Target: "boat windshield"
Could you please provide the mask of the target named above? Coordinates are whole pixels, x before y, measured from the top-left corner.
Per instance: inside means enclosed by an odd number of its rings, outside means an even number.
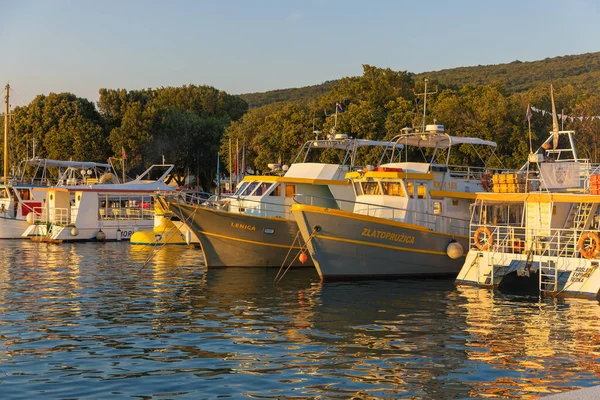
[[[241,195],[248,184],[250,182],[242,182],[240,186],[238,188],[234,194],[236,196],[237,196]]]

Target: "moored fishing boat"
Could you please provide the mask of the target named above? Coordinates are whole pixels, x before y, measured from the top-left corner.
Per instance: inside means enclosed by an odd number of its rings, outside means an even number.
[[[312,261],[306,255],[295,257],[303,244],[296,224],[290,211],[295,195],[300,193],[312,196],[315,203],[329,208],[338,208],[345,205],[337,200],[354,198],[353,190],[344,177],[355,168],[358,149],[371,146],[384,148],[391,143],[359,139],[348,139],[346,135],[338,135],[327,140],[312,140],[304,144],[295,160],[283,176],[274,175],[245,177],[233,196],[222,196],[216,201],[210,201],[200,205],[192,205],[175,199],[168,202],[171,211],[198,237],[204,254],[207,267],[280,267],[286,263],[295,266],[312,266]],[[341,163],[337,164],[317,162],[322,150],[336,151],[340,156]]]
[[[469,252],[455,284],[495,288],[506,292],[539,295],[583,297],[599,298],[600,289],[600,200],[600,168],[578,158],[573,144],[572,131],[560,131],[559,135],[567,146],[559,147],[551,152],[559,156],[549,160],[542,157],[532,157],[532,166],[522,176],[503,186],[499,184],[492,193],[478,193],[471,216]]]
[[[29,226],[22,235],[33,240],[54,242],[71,241],[112,241],[129,240],[135,231],[151,229],[154,225],[153,194],[157,191],[170,191],[174,189],[166,183],[167,178],[174,167],[171,163],[152,166],[134,180],[126,183],[88,183],[81,181],[75,186],[54,187],[46,189],[45,203],[39,208],[34,208],[35,212],[28,215]]]
[[[363,279],[410,276],[431,276],[456,275],[463,263],[463,248],[467,247],[469,207],[477,192],[488,186],[488,179],[492,171],[489,164],[494,158],[496,143],[476,138],[451,136],[443,132],[443,125],[431,125],[421,132],[407,130],[395,138],[395,148],[389,161],[372,170],[348,173],[347,177],[352,183],[357,197],[350,210],[333,210],[312,205],[309,198],[299,198],[299,204],[292,205],[292,211],[322,280]],[[470,146],[480,157],[479,166],[471,165],[458,166],[450,163],[452,150],[458,151],[461,146]]]

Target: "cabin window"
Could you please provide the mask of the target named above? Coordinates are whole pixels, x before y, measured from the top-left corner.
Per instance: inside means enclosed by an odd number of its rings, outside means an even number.
[[[279,184],[275,184],[275,188],[273,189],[269,195],[270,196],[278,197],[281,196],[281,185]]]
[[[414,196],[414,183],[412,182],[408,182],[407,185],[407,193],[409,198],[413,198]]]
[[[440,201],[434,201],[433,204],[433,214],[436,215],[441,215],[442,213],[442,205]]]
[[[235,195],[241,195],[241,194],[244,189],[248,184],[248,182],[242,182],[235,193]]]
[[[362,191],[360,182],[354,182],[353,184],[356,197],[363,194]]]
[[[20,189],[19,191],[19,195],[22,200],[30,200],[30,191],[27,189]]]
[[[365,195],[380,195],[381,193],[378,182],[362,182],[362,188]]]
[[[258,182],[254,181],[252,182],[250,182],[245,189],[241,194],[243,196],[249,196],[255,189],[258,184]]]
[[[459,203],[457,199],[452,199],[452,206],[458,206]]]
[[[383,194],[393,196],[399,196],[404,197],[405,195],[403,187],[401,183],[397,182],[382,182],[382,184]]]
[[[292,197],[296,194],[295,185],[293,185],[287,184],[285,187],[285,197]]]
[[[417,195],[419,199],[423,199],[426,198],[426,186],[424,185],[419,185],[417,188]]]
[[[4,189],[0,189],[0,198],[8,198],[8,195],[6,190]]]
[[[258,184],[257,188],[253,194],[255,196],[261,196],[266,193],[269,188],[270,188],[272,184],[270,183],[264,182],[262,182]]]

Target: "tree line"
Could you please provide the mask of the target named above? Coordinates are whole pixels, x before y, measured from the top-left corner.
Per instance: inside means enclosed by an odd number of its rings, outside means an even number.
[[[140,173],[151,164],[165,161],[176,165],[180,176],[190,173],[198,176],[203,187],[209,187],[216,172],[216,157],[224,130],[231,122],[240,119],[248,110],[248,104],[238,96],[233,96],[209,86],[186,85],[181,87],[170,87],[144,90],[100,89],[98,104],[70,93],[39,95],[28,106],[16,107],[11,112],[9,144],[10,148],[10,165],[15,166],[19,161],[34,155],[50,159],[106,162],[109,157],[126,157],[126,171],[130,177]]]
[[[235,152],[245,149],[245,165],[253,172],[267,172],[269,162],[291,163],[303,143],[316,137],[323,139],[334,130],[352,137],[376,140],[389,140],[406,127],[416,128],[421,122],[443,124],[449,134],[477,137],[498,142],[497,154],[507,168],[519,167],[526,160],[529,149],[528,127],[525,115],[528,104],[542,110],[551,110],[549,84],[518,92],[511,92],[501,83],[455,85],[433,78],[429,80],[428,90],[438,89],[427,100],[427,111],[423,116],[424,79],[412,73],[364,65],[362,76],[343,78],[333,83],[330,90],[313,98],[273,103],[249,109],[246,100],[211,87],[191,85],[141,90],[101,89],[98,104],[68,93],[39,95],[27,106],[12,110],[10,139],[11,165],[31,155],[35,138],[37,157],[105,162],[108,157],[127,156],[126,170],[131,177],[163,159],[176,165],[181,176],[198,175],[205,191],[214,186],[218,153],[221,161],[221,172],[227,172],[236,159]],[[564,128],[576,130],[575,140],[581,156],[599,162],[600,111],[600,98],[595,91],[584,91],[570,85],[555,85],[554,95],[557,108],[564,114],[586,117],[565,120]],[[552,116],[535,113],[531,120],[533,146],[537,148],[552,128]],[[364,163],[376,164],[380,156],[374,148],[361,155]],[[466,149],[453,162],[475,163],[477,158]],[[331,156],[325,152],[323,162]]]
[[[424,118],[426,124],[443,124],[448,133],[458,136],[470,136],[494,141],[498,143],[497,155],[506,168],[520,167],[526,160],[530,150],[526,111],[529,104],[543,110],[551,110],[550,83],[527,91],[510,93],[499,83],[482,85],[468,84],[458,88],[435,79],[430,80],[428,91],[437,88],[437,94],[428,96],[426,113],[423,117],[423,104],[424,80],[415,74],[365,65],[362,76],[343,78],[334,85],[331,91],[309,102],[282,102],[251,109],[239,120],[232,123],[226,130],[221,143],[221,156],[226,162],[230,143],[246,143],[246,164],[259,171],[268,171],[267,163],[280,162],[291,163],[296,152],[304,142],[315,138],[313,131],[321,131],[320,139],[325,137],[335,125],[334,107],[338,102],[344,111],[337,116],[336,131],[352,137],[376,140],[389,140],[406,127],[417,128]],[[600,104],[600,96],[594,93],[582,92],[571,85],[555,88],[554,95],[557,108],[566,115],[587,116],[564,120],[564,129],[576,131],[575,138],[580,157],[599,163],[598,145],[600,137]],[[552,119],[550,114],[535,113],[531,120],[532,143],[535,151],[552,129]],[[473,164],[480,160],[465,148],[451,161],[462,164]],[[376,163],[381,154],[367,154],[362,157],[366,163]]]

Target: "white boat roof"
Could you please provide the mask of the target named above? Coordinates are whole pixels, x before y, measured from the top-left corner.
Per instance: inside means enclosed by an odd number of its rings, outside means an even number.
[[[125,183],[107,184],[79,185],[74,185],[57,187],[57,189],[65,189],[71,191],[118,192],[140,191],[144,192],[165,191],[174,191],[176,188],[167,184],[166,179],[171,171],[174,169],[174,165],[170,164],[161,164],[159,165],[154,165],[149,168],[142,174],[134,180]],[[151,170],[160,168],[163,169],[161,176],[156,179],[144,179],[151,175],[150,174]]]
[[[389,146],[393,146],[395,142],[385,141],[379,141],[363,139],[351,139],[342,139],[338,140],[334,139],[330,140],[314,140],[309,142],[312,148],[332,148],[346,150],[351,148],[355,146],[358,147],[375,146],[384,147]]]
[[[415,133],[411,133],[409,134],[403,135],[397,139],[396,143],[408,146],[435,148],[435,147],[444,149],[461,144],[480,145],[493,147],[497,147],[496,142],[481,139],[472,137],[467,137],[451,136],[447,134]]]
[[[288,178],[295,178],[316,179],[331,180],[344,179],[345,174],[349,168],[341,168],[342,166],[338,164],[310,163],[297,163],[291,165],[283,177]]]
[[[94,168],[111,168],[111,165],[106,163],[87,162],[81,161],[67,161],[61,160],[43,159],[35,158],[26,160],[27,165],[43,165],[47,166],[68,167]]]

